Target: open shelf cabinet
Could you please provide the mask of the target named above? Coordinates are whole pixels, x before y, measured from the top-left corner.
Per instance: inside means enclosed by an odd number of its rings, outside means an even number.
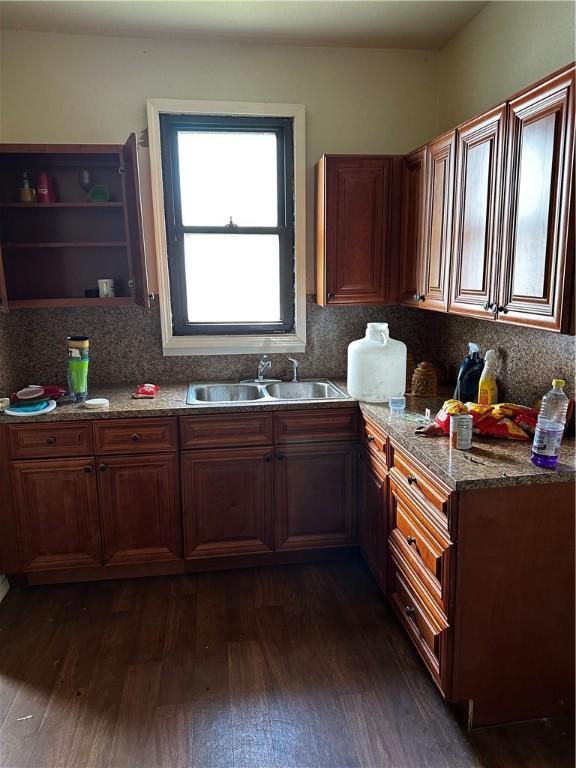
[[[0,144],[0,310],[26,308],[149,305],[142,225],[136,138],[132,133],[125,145],[56,145]],[[51,203],[24,203],[19,200],[19,191],[24,171],[35,188],[39,173],[45,172],[53,179],[56,201]],[[91,183],[105,186],[111,195],[108,202],[92,202],[79,180],[83,169],[89,172]],[[98,279],[113,278],[117,296],[109,299],[85,298],[85,290],[98,288]]]

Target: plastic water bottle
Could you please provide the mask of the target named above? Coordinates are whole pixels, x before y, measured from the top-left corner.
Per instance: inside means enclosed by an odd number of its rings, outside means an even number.
[[[532,461],[535,465],[546,468],[553,468],[557,465],[560,451],[560,447],[564,431],[567,410],[569,401],[563,390],[566,381],[555,378],[552,382],[552,389],[543,397],[532,447]]]

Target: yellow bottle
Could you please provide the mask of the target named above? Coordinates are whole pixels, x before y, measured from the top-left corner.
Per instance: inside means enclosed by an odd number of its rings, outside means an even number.
[[[479,382],[478,397],[477,402],[481,405],[492,405],[498,403],[498,390],[496,378],[496,373],[498,358],[496,350],[487,350],[485,357],[485,364]]]

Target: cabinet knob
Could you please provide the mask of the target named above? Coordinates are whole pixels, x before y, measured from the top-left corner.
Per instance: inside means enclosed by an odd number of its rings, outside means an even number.
[[[52,436],[48,436],[50,437],[47,437],[46,442],[48,445],[52,445],[56,443],[56,437]]]
[[[141,439],[141,435],[137,433],[135,433],[130,436],[130,440],[133,442],[136,442],[140,440]]]
[[[85,464],[84,469],[85,473],[91,473],[93,470],[93,466],[90,464],[86,465]]]
[[[419,302],[422,303],[424,302],[426,298],[425,294],[420,294],[419,298]]]
[[[405,606],[405,613],[409,618],[413,618],[415,613],[414,608],[410,606],[406,605],[408,606]]]
[[[488,300],[487,300],[484,305],[484,310],[487,311],[491,311],[493,312],[496,305]]]
[[[272,454],[267,454],[263,456],[265,457],[264,458],[265,462],[271,462],[273,457],[272,458]]]
[[[416,477],[412,475],[411,475],[407,477],[407,481],[409,485],[417,484],[417,482],[418,482]]]
[[[332,292],[328,292],[327,294],[327,298],[329,299],[334,298],[335,294]]]
[[[276,453],[278,461],[279,460],[283,460],[284,458],[284,454],[280,452]]]
[[[100,464],[99,467],[99,471],[101,471],[102,472],[107,470],[108,469],[108,465],[106,464]]]
[[[371,442],[374,441],[375,438],[374,435],[368,434],[367,437],[367,441]]]
[[[411,545],[416,543],[416,537],[412,536],[407,536],[406,539],[408,545]]]
[[[506,307],[502,306],[498,306],[497,308],[497,312],[499,313],[506,314],[508,313],[508,309]]]
[[[414,298],[414,300],[420,303],[424,302],[425,300],[425,296],[424,294],[416,293],[413,298]]]

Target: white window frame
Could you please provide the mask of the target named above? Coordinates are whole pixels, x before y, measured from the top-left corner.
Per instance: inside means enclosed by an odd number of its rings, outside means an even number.
[[[298,104],[287,104],[158,99],[147,99],[147,108],[155,245],[158,274],[163,356],[213,355],[257,353],[285,353],[304,352],[306,340],[306,220],[305,188],[306,178],[305,135],[305,106]],[[294,184],[295,304],[295,327],[292,333],[278,334],[173,336],[164,202],[160,130],[160,114],[188,114],[242,116],[286,117],[293,118]]]

